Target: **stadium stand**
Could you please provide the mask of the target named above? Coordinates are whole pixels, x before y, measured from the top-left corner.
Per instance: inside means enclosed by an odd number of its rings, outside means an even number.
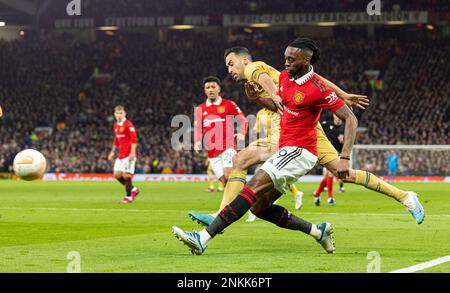
[[[250,34],[238,40],[226,41],[206,33],[188,32],[170,34],[165,42],[160,42],[146,34],[134,32],[117,32],[113,37],[100,35],[94,43],[80,43],[67,34],[43,34],[10,42],[0,41],[0,95],[5,116],[0,123],[2,134],[0,138],[0,171],[10,172],[13,158],[18,150],[32,146],[41,150],[48,159],[50,172],[112,172],[112,163],[105,160],[112,143],[113,107],[119,103],[126,105],[128,115],[137,127],[139,138],[137,173],[202,173],[205,169],[203,156],[194,156],[192,152],[172,149],[170,144],[172,116],[179,114],[193,115],[193,106],[203,101],[201,79],[208,75],[218,75],[224,82],[225,97],[235,99],[246,114],[254,114],[258,107],[246,101],[242,89],[227,76],[222,55],[225,48],[237,44],[248,46],[257,60],[262,60],[282,69],[282,51],[287,42],[296,36],[291,33]],[[340,33],[333,39],[317,39],[322,51],[322,60],[316,65],[316,70],[350,92],[367,94],[372,98],[370,107],[364,112],[358,111],[359,123],[366,130],[358,137],[358,143],[371,144],[448,144],[450,135],[450,101],[445,97],[450,91],[448,53],[450,44],[427,34],[405,33],[402,38],[389,36],[389,31],[370,40],[357,32]],[[409,165],[423,164],[421,168],[434,174],[449,175],[448,157],[436,155],[434,160],[421,160],[419,156],[408,156]],[[365,74],[368,69],[378,71],[379,86]],[[366,158],[370,163],[374,159],[378,169],[383,168],[384,158]],[[431,66],[428,60],[434,60]]]

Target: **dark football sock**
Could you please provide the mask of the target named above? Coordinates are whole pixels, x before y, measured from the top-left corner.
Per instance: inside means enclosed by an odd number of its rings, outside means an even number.
[[[206,229],[208,233],[211,237],[215,237],[214,236],[239,219],[247,212],[256,200],[256,196],[254,192],[248,188],[244,187],[240,194],[229,204],[225,206],[215,219]]]
[[[285,208],[277,205],[273,205],[268,208],[260,212],[256,211],[255,215],[260,218],[275,224],[279,227],[294,230],[298,230],[308,234],[312,231],[311,230],[312,224],[296,216],[291,213]]]
[[[124,179],[124,183],[126,192],[126,196],[129,197],[131,197],[131,193],[133,186],[132,187],[132,182],[131,178],[126,178],[128,179]]]
[[[118,178],[115,178],[123,185],[125,185],[125,179],[122,177]]]

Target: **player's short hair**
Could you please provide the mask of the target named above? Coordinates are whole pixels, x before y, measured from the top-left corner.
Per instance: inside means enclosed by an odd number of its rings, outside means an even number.
[[[299,37],[291,43],[290,42],[289,46],[292,47],[303,49],[305,48],[311,50],[313,54],[311,58],[310,63],[313,64],[317,62],[320,58],[320,50],[316,44],[312,39],[305,37]]]
[[[214,76],[208,76],[203,79],[203,85],[204,85],[209,82],[213,82],[217,83],[219,87],[221,87],[221,83],[220,79]]]
[[[124,106],[120,105],[118,105],[113,109],[116,111],[125,111],[125,110]]]
[[[244,47],[236,46],[238,47],[233,47],[226,49],[224,55],[224,59],[226,59],[226,58],[229,54],[234,53],[241,56],[244,55],[248,57],[250,61],[252,61],[252,57],[249,50],[245,47]]]

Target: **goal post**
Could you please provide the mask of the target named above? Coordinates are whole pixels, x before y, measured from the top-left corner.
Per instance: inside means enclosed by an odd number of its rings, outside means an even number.
[[[397,181],[433,181],[450,182],[450,145],[355,145],[352,152],[351,159],[351,164],[353,169],[359,169],[369,171],[383,177],[387,177],[389,169],[388,162],[389,154],[398,155],[398,164],[396,169]]]

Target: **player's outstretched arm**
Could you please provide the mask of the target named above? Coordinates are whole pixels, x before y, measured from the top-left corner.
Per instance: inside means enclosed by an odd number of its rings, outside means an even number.
[[[364,95],[350,94],[346,92],[339,87],[335,84],[322,76],[318,74],[317,74],[326,84],[329,88],[333,90],[340,99],[341,99],[351,108],[354,106],[360,108],[360,109],[364,109],[369,105],[369,101],[368,97]]]
[[[358,124],[357,119],[351,109],[346,105],[345,105],[340,108],[334,112],[345,124],[344,135],[344,141],[342,150],[340,155],[340,159],[337,172],[338,172],[338,177],[342,179],[346,178],[349,174],[349,168],[350,170],[349,164],[350,156],[356,136],[356,132]]]

